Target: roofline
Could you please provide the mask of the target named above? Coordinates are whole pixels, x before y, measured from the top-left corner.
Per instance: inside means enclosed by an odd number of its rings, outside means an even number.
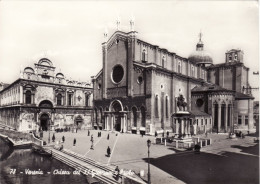
[[[1,91],[0,90],[0,94],[2,93],[13,86],[17,83],[25,81],[28,81],[34,83],[38,83],[52,85],[57,86],[61,87],[59,86],[68,87],[78,88],[89,89],[93,89],[93,86],[92,88],[90,87],[74,86],[70,85],[59,84],[47,82],[39,81],[24,79],[18,78],[20,79],[18,79],[12,83],[7,87],[5,88]]]

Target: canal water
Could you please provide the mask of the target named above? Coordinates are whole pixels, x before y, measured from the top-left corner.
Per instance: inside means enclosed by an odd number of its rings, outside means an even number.
[[[85,175],[81,175],[73,174],[74,169],[73,169],[57,160],[50,157],[45,157],[32,152],[31,149],[13,149],[8,146],[1,138],[0,141],[0,184],[57,184],[88,183]]]

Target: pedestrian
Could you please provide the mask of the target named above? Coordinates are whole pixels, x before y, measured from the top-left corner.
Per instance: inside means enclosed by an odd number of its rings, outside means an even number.
[[[54,143],[55,141],[55,135],[53,133],[52,140]]]
[[[167,139],[169,136],[169,131],[167,131],[167,134],[166,132],[167,135]]]
[[[107,156],[110,157],[111,151],[110,147],[108,145],[107,152]]]
[[[62,140],[64,144],[65,141],[65,137],[63,135]]]
[[[76,134],[78,130],[78,129],[77,127],[76,130]]]
[[[143,138],[144,133],[143,135],[143,131],[141,131],[141,135]]]
[[[120,170],[119,170],[118,166],[116,166],[115,171],[116,178],[114,179],[118,180],[119,178],[119,174]]]
[[[73,145],[74,147],[76,144],[76,138],[74,138]]]
[[[90,136],[90,131],[88,129],[88,136]]]
[[[101,136],[101,131],[100,133],[100,138]]]
[[[91,140],[89,141],[93,141],[93,133],[91,136]]]
[[[109,135],[108,133],[107,140],[109,140]]]
[[[156,130],[155,133],[155,137],[159,136],[158,135]]]

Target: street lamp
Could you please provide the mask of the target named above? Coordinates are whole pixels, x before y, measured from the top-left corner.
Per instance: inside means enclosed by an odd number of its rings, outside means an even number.
[[[148,184],[151,184],[150,171],[150,150],[149,149],[151,145],[151,143],[150,139],[147,140],[148,154]]]

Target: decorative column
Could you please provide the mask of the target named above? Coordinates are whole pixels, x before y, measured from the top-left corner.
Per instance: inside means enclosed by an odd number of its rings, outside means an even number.
[[[183,135],[184,131],[184,121],[185,120],[181,119],[181,135]]]
[[[105,115],[105,130],[107,130],[107,115]]]
[[[214,122],[215,118],[214,119],[215,115],[215,105],[216,104],[212,103],[212,115],[211,128],[215,127],[214,126]]]
[[[221,104],[218,104],[218,129],[217,133],[219,133],[221,125]]]
[[[179,123],[178,119],[174,119],[176,127],[176,134],[179,134]]]
[[[231,121],[230,119],[230,125],[231,131],[233,134],[234,130],[234,126],[233,119],[234,119],[233,114],[234,116],[233,109],[233,102],[230,107],[230,114],[231,112],[230,117]]]
[[[188,134],[190,135],[191,134],[190,130],[191,122],[193,120],[189,119],[188,120]]]
[[[111,118],[111,128],[110,128],[112,132],[114,129],[114,115],[112,113]]]
[[[227,128],[228,114],[228,106],[226,103],[225,108],[225,123],[224,124],[225,128],[225,132],[227,132],[228,129]]]
[[[125,113],[124,116],[124,132],[128,131],[127,130],[127,128],[125,127],[127,127],[126,123],[127,125],[127,117]]]

